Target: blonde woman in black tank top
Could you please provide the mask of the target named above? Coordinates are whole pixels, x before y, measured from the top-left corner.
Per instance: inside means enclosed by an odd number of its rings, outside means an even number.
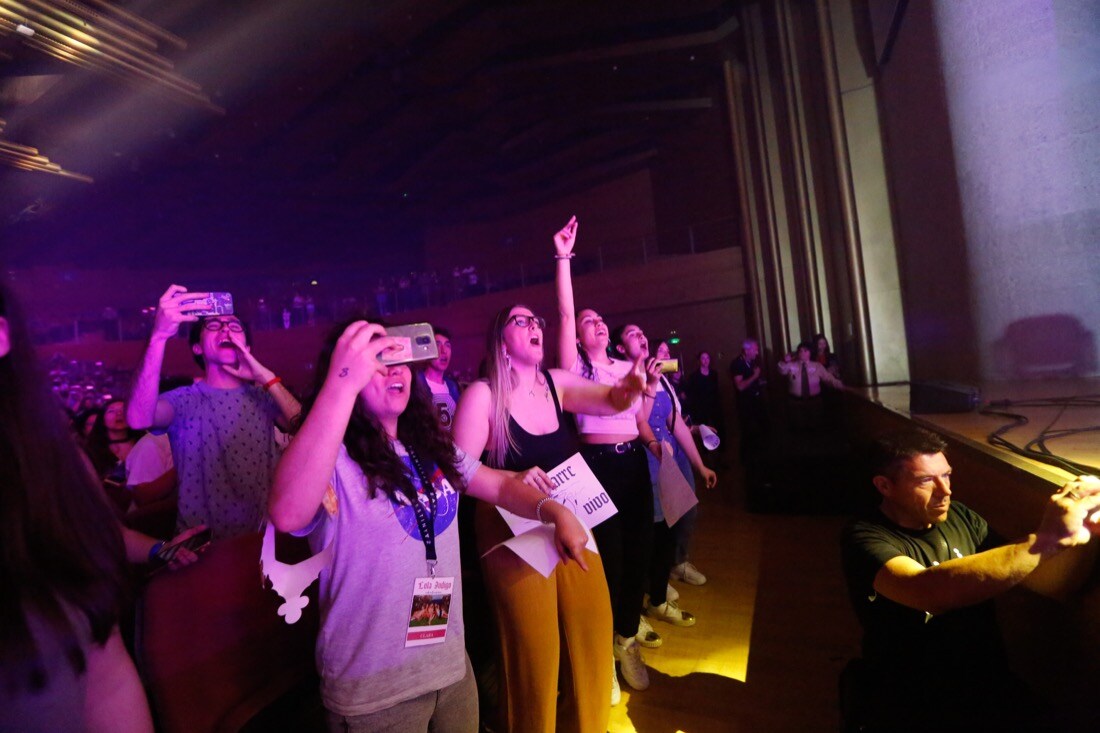
[[[560,728],[599,733],[607,730],[613,668],[606,652],[611,630],[611,610],[600,556],[586,551],[587,573],[574,563],[561,564],[546,579],[506,548],[484,553],[512,535],[493,507],[479,503],[476,522],[479,557],[499,630],[504,694],[500,708],[499,729],[519,733],[552,733]],[[546,472],[576,453],[579,447],[571,418],[562,412],[582,410],[594,414],[614,414],[633,402],[641,392],[645,380],[635,372],[613,387],[599,385],[559,369],[542,370],[545,322],[524,305],[503,309],[492,321],[487,337],[487,379],[471,384],[460,400],[452,429],[456,444],[472,456],[484,452],[487,465],[518,472],[525,482],[547,493],[552,486]],[[569,658],[573,683],[572,690],[562,690],[570,719],[558,721],[557,708],[560,657],[564,646]]]

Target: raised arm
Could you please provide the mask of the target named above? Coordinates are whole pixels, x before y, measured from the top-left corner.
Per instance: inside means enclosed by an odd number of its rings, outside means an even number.
[[[873,585],[876,591],[898,603],[935,614],[983,602],[1024,581],[1032,572],[1067,548],[1088,543],[1092,534],[1100,532],[1097,522],[1088,518],[1100,508],[1100,484],[1080,479],[1070,483],[1051,497],[1037,532],[1017,542],[926,568],[909,557],[893,557],[876,574]]]
[[[554,237],[556,265],[556,288],[559,318],[559,366],[564,369],[570,369],[577,360],[576,317],[571,276],[571,262],[578,224],[574,215],[565,226]]]
[[[347,327],[336,344],[325,381],[308,416],[278,463],[268,504],[268,511],[275,528],[284,532],[296,531],[308,525],[321,503],[333,471],[341,443],[359,394],[375,373],[385,368],[378,360],[378,354],[396,342],[389,338],[371,339],[384,332],[381,326],[358,320]]]
[[[159,299],[151,336],[141,363],[134,378],[131,393],[127,403],[127,422],[133,429],[146,429],[152,427],[165,427],[170,423],[174,415],[172,407],[168,402],[158,399],[158,387],[167,341],[177,334],[182,324],[198,321],[198,317],[190,313],[195,310],[194,301],[209,297],[209,293],[189,293],[185,287],[172,284]]]

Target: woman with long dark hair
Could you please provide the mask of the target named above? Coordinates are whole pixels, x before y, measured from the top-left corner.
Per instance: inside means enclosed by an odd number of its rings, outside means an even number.
[[[463,643],[461,574],[456,516],[461,493],[502,506],[516,514],[554,524],[556,546],[563,560],[586,568],[584,527],[565,507],[508,474],[490,469],[456,447],[439,423],[427,391],[413,382],[408,365],[387,365],[382,359],[397,358],[397,343],[379,325],[358,321],[332,332],[318,361],[319,388],[302,426],[278,465],[268,511],[277,530],[308,534],[314,547],[331,545],[331,562],[320,574],[321,625],[317,653],[323,699],[331,731],[430,730],[441,733],[474,732],[477,727],[477,695]],[[428,607],[447,610],[445,615],[424,614]]]
[[[545,578],[516,555],[502,548],[488,552],[512,535],[497,510],[479,502],[476,517],[476,535],[483,576],[491,598],[500,641],[504,693],[500,713],[501,730],[517,733],[553,733],[561,728],[595,733],[607,730],[613,663],[606,653],[613,619],[600,555],[586,551],[588,573],[570,564],[560,565]],[[644,377],[632,373],[614,387],[595,384],[561,369],[543,369],[545,321],[522,304],[500,310],[489,325],[485,360],[488,378],[471,384],[462,397],[453,427],[456,443],[471,456],[485,453],[488,466],[518,472],[533,487],[549,493],[552,484],[546,473],[568,459],[581,449],[573,422],[564,411],[611,415],[629,407],[644,387]],[[572,689],[563,693],[575,715],[558,723],[559,663],[564,645],[572,672]]]
[[[39,731],[152,731],[151,715],[135,670],[124,648],[117,625],[127,597],[127,555],[121,529],[62,419],[54,398],[36,362],[27,331],[9,292],[0,284],[0,584],[0,679],[0,730]]]
[[[654,535],[648,587],[649,599],[646,610],[648,616],[679,626],[694,626],[695,616],[679,608],[676,597],[668,597],[668,579],[677,562],[678,537],[681,530],[689,535],[695,524],[698,506],[693,507],[671,527],[666,522],[659,496],[658,476],[663,461],[672,460],[684,476],[687,483],[694,489],[693,469],[708,489],[717,484],[716,473],[704,465],[671,384],[662,375],[656,384],[652,410],[647,419],[638,418],[639,432],[646,445],[650,480],[654,496]],[[630,359],[649,359],[649,342],[641,328],[635,324],[627,324],[613,330],[610,338],[614,350]],[[672,449],[666,456],[665,445]]]
[[[637,637],[652,543],[653,501],[644,445],[639,439],[637,416],[648,419],[657,378],[655,368],[646,371],[647,383],[643,397],[626,410],[611,416],[576,413],[583,456],[619,511],[593,530],[603,561],[611,599],[614,629],[613,652],[625,680],[635,690],[645,690],[649,685],[648,672],[641,654]],[[558,352],[561,367],[599,384],[613,385],[637,367],[629,361],[613,359],[608,352],[609,339],[608,328],[596,310],[585,308],[575,313],[571,273],[571,264],[578,223],[574,216],[554,237],[557,264],[556,284],[560,324]]]

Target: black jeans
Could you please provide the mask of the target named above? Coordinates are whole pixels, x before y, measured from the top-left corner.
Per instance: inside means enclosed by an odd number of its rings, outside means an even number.
[[[633,441],[626,452],[616,453],[613,446],[582,445],[581,453],[617,508],[618,513],[592,529],[602,559],[609,590],[615,633],[626,638],[632,637],[638,632],[639,616],[650,567],[653,525],[653,499],[647,461],[640,441]]]

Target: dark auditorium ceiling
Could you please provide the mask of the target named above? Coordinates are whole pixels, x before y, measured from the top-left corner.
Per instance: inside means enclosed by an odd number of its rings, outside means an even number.
[[[391,0],[140,0],[122,5],[188,41],[188,49],[163,51],[225,111],[223,115],[161,99],[30,53],[12,35],[0,41],[0,109],[4,139],[38,147],[50,159],[95,179],[91,184],[0,168],[0,257],[15,265],[62,262],[83,266],[217,262],[230,266],[360,258],[373,246],[410,247],[421,225],[512,213],[638,169],[659,152],[664,136],[701,114],[724,114],[722,62],[740,43],[734,1],[682,0],[658,2]]]

